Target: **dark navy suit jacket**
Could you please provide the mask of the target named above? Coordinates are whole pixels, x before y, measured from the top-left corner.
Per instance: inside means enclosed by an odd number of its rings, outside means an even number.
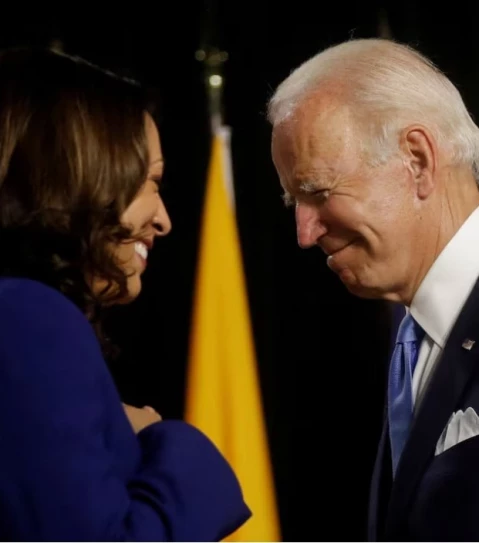
[[[386,416],[371,484],[369,519],[369,541],[479,541],[479,435],[466,440],[435,456],[436,445],[453,412],[471,407],[479,414],[479,283],[476,284],[455,324],[418,410],[393,483],[391,467],[387,420]],[[466,339],[476,341],[470,350],[462,346]]]
[[[235,475],[219,452],[201,432],[181,421],[166,421],[154,424],[135,435],[124,413],[119,396],[107,368],[91,326],[82,313],[60,293],[35,281],[2,278],[0,282],[0,540],[12,541],[218,541],[244,523],[250,516]]]

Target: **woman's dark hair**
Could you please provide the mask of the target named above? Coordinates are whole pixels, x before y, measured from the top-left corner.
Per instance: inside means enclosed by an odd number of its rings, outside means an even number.
[[[144,123],[148,105],[146,92],[137,84],[100,69],[83,60],[48,50],[32,50],[18,49],[0,53],[0,255],[0,275],[26,277],[40,281],[61,291],[94,320],[98,308],[124,299],[127,287],[125,274],[117,264],[110,247],[131,238],[130,232],[120,224],[120,217],[147,178],[148,152]],[[94,293],[89,278],[101,279],[107,285],[101,293]]]

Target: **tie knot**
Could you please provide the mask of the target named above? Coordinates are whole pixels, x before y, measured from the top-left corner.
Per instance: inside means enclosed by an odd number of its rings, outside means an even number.
[[[421,341],[424,335],[424,332],[417,322],[413,318],[409,312],[408,312],[399,326],[396,343],[404,343]]]

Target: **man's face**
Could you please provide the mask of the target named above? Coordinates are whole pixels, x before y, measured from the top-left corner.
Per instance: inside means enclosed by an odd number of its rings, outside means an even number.
[[[418,248],[415,229],[419,216],[415,189],[404,163],[397,157],[391,158],[387,164],[372,168],[366,162],[360,143],[360,132],[352,120],[348,108],[332,102],[319,106],[306,101],[293,115],[273,128],[272,145],[272,157],[285,193],[285,199],[295,207],[298,243],[303,249],[317,245],[328,255],[328,266],[336,273],[351,292],[360,296],[372,298],[388,298],[407,284]]]

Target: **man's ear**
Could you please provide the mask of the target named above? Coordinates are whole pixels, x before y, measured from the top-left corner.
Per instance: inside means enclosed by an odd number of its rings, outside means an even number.
[[[438,149],[434,138],[429,130],[421,125],[413,125],[405,128],[400,135],[400,145],[403,155],[405,164],[411,175],[411,179],[414,181],[418,198],[425,199],[431,194],[435,186],[435,174],[437,167]]]

